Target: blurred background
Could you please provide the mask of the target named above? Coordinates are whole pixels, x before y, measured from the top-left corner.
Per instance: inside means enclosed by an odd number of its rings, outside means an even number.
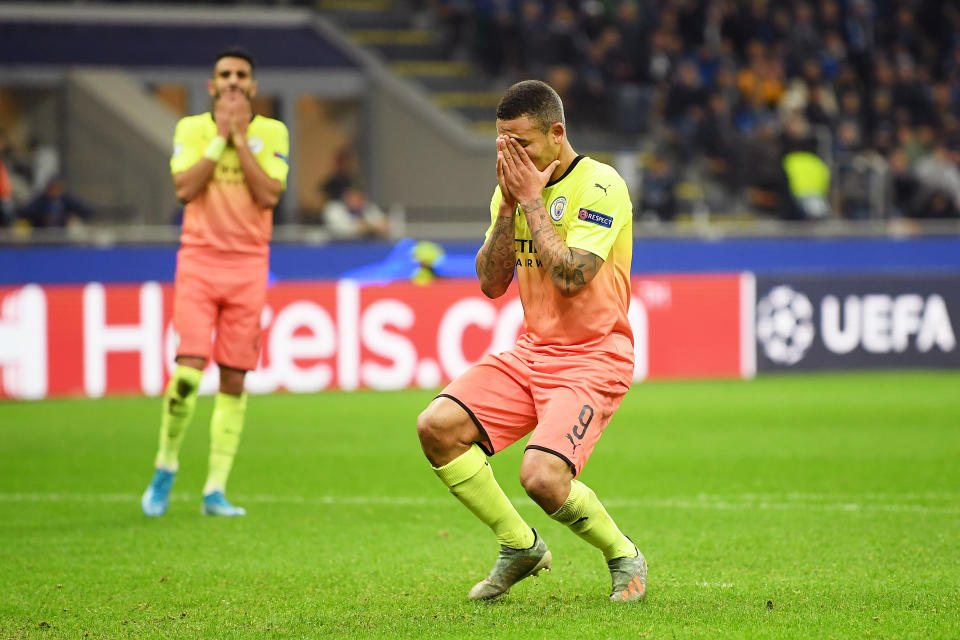
[[[939,296],[952,337],[960,251],[960,5],[939,0],[578,0],[549,2],[541,0],[248,0],[231,2],[6,2],[0,5],[0,182],[0,286],[171,282],[181,213],[168,175],[172,135],[177,118],[210,109],[206,86],[215,52],[228,45],[245,45],[258,59],[256,112],[284,120],[291,134],[289,186],[275,212],[273,271],[277,282],[359,277],[382,282],[472,275],[472,257],[488,224],[494,173],[495,108],[503,90],[518,79],[541,78],[556,88],[565,102],[570,140],[577,151],[616,166],[632,190],[635,220],[634,274],[727,272],[759,278],[736,294],[749,344],[758,318],[751,307],[783,282],[763,278],[819,274],[807,319],[823,334],[822,300],[838,300],[839,331],[852,316],[848,296],[888,295],[878,320],[888,335],[901,315],[900,341],[883,353],[940,351],[941,359],[913,364],[955,367],[958,353],[947,337],[901,348],[902,335],[917,337],[931,296]],[[643,288],[648,310],[675,289]],[[803,323],[805,312],[796,306],[793,320],[780,320],[783,335]],[[906,295],[920,296],[920,311],[912,301],[896,316],[894,303]],[[14,362],[12,330],[1,362]],[[860,345],[855,347],[871,358],[879,351]],[[888,284],[908,275],[914,284]],[[833,289],[829,277],[848,279]]]
[[[960,7],[940,0],[818,0],[804,3],[769,0],[580,0],[565,2],[534,0],[267,0],[206,3],[4,3],[0,8],[0,148],[5,169],[2,193],[6,242],[30,237],[82,239],[84,224],[96,229],[99,241],[175,239],[179,212],[166,167],[175,119],[209,109],[205,85],[214,51],[229,44],[243,43],[259,58],[257,112],[284,120],[292,132],[290,187],[277,211],[278,238],[320,241],[352,235],[474,238],[485,229],[487,205],[494,182],[491,167],[495,107],[503,89],[521,78],[544,78],[564,99],[574,148],[617,167],[632,188],[638,234],[804,233],[813,226],[849,233],[956,232],[960,208]],[[332,199],[354,211],[376,207],[360,230],[345,227],[323,212]],[[68,214],[46,214],[50,199],[60,199]]]

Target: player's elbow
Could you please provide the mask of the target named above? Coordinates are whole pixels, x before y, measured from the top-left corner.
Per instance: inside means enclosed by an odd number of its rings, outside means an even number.
[[[572,298],[580,294],[586,287],[588,283],[575,283],[565,279],[561,280],[555,279],[553,281],[560,295],[565,298]]]
[[[187,186],[184,185],[175,187],[175,194],[178,201],[182,204],[186,204],[195,198],[196,194],[195,190],[191,189]]]
[[[502,286],[497,283],[481,282],[481,291],[487,298],[494,299],[501,297],[507,291],[507,286]]]
[[[279,203],[279,195],[271,192],[267,192],[259,195],[255,200],[259,207],[272,209]]]
[[[562,297],[567,298],[572,298],[577,296],[583,291],[584,287],[579,287],[577,288],[560,288],[560,293]]]
[[[261,208],[268,209],[273,209],[277,204],[280,198],[276,197],[265,197],[261,198],[258,204]]]
[[[256,204],[262,208],[273,208],[278,204],[282,190],[282,186],[278,180],[271,180],[268,184],[262,185],[257,190],[251,189]]]

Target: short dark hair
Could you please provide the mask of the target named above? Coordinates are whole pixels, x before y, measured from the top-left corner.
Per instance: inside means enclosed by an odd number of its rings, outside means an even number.
[[[537,80],[524,80],[513,85],[506,90],[496,110],[496,116],[498,120],[511,120],[527,115],[542,133],[547,133],[552,125],[558,122],[565,125],[565,121],[562,101],[554,89],[544,82]]]
[[[218,52],[214,60],[214,67],[223,58],[227,58],[227,57],[243,59],[249,63],[251,68],[251,72],[252,74],[256,66],[256,60],[251,52],[245,48],[238,46],[232,46],[223,49]]]

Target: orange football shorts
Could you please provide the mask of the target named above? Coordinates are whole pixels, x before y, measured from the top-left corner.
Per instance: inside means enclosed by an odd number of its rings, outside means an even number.
[[[572,347],[537,348],[523,342],[523,336],[514,348],[499,354],[489,354],[448,385],[438,396],[450,398],[467,411],[486,440],[477,443],[491,456],[533,431],[525,449],[543,450],[567,461],[575,477],[579,474],[630,385],[634,368],[633,347],[626,336],[614,335],[607,338],[602,347],[579,351]]]
[[[221,365],[247,371],[256,369],[259,358],[261,326],[260,321],[265,302],[269,262],[267,258],[192,247],[182,247],[178,252],[174,299],[174,328],[179,338],[176,356],[194,356],[209,359],[212,349],[214,361]]]

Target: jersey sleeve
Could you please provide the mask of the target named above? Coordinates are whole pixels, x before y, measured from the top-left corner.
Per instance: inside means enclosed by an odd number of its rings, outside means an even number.
[[[170,162],[171,174],[177,174],[190,168],[200,160],[204,151],[202,137],[194,124],[193,118],[183,118],[177,124],[174,135],[172,153]]]
[[[593,181],[584,188],[583,197],[578,198],[577,209],[567,231],[566,242],[567,247],[589,251],[606,261],[613,244],[622,228],[632,221],[632,205],[627,187],[618,176],[612,179]]]
[[[274,126],[264,133],[264,146],[256,156],[261,167],[268,176],[279,181],[285,190],[289,168],[289,137],[287,127],[281,122],[275,121]]]

